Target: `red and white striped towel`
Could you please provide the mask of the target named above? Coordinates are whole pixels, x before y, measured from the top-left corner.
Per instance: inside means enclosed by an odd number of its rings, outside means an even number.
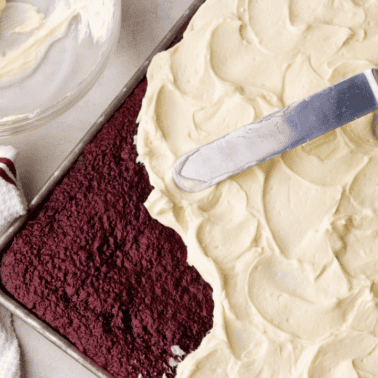
[[[16,166],[17,150],[10,146],[0,146],[0,234],[4,232],[15,219],[22,215],[26,214],[27,210],[27,205],[17,174]]]
[[[17,173],[16,166],[17,150],[10,146],[0,146],[0,236],[15,219],[27,212],[27,203],[23,194]],[[11,313],[0,304],[0,378],[20,378],[20,351],[17,338],[13,326]]]

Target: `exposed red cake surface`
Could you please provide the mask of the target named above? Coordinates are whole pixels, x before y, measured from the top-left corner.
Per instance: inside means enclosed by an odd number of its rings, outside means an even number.
[[[213,305],[210,288],[193,268],[186,263],[186,248],[179,236],[150,217],[143,204],[152,189],[143,166],[135,162],[137,156],[133,140],[137,127],[136,120],[146,88],[144,79],[87,147],[80,158],[16,237],[4,255],[1,274],[6,289],[20,302],[70,341],[85,355],[117,378],[137,378],[140,373],[145,377],[158,377],[167,372],[169,358],[173,356],[170,346],[177,345],[187,353],[197,348],[205,335],[212,327]]]

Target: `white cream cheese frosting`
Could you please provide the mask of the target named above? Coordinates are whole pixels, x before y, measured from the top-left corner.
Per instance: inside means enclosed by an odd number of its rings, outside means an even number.
[[[16,33],[30,33],[30,36],[22,43],[14,48],[9,49],[5,55],[0,57],[0,85],[8,85],[14,80],[34,69],[45,54],[50,45],[57,39],[64,35],[73,18],[78,14],[80,17],[80,23],[79,38],[83,38],[89,31],[95,42],[103,40],[107,33],[113,19],[114,8],[114,4],[113,0],[70,0],[68,1],[57,1],[55,8],[46,19],[43,13],[39,12],[37,8],[27,3],[17,2],[7,4],[23,13],[22,16],[26,21],[14,28],[11,32]],[[15,12],[12,12],[12,17],[13,18]],[[3,13],[4,19],[7,15]],[[4,24],[8,20],[3,20]],[[0,9],[2,4],[0,0]]]
[[[181,235],[188,248],[188,261],[213,288],[214,310],[214,326],[197,350],[189,354],[179,366],[177,376],[181,378],[333,378],[346,377],[378,378],[378,143],[371,131],[372,114],[368,115],[231,178],[200,193],[190,194],[177,189],[172,178],[172,168],[178,157],[267,114],[276,108],[281,108],[351,76],[378,65],[378,5],[377,1],[275,0],[207,0],[190,22],[182,42],[154,58],[148,70],[148,86],[139,117],[137,144],[139,158],[145,165],[154,188],[145,205],[152,216]]]

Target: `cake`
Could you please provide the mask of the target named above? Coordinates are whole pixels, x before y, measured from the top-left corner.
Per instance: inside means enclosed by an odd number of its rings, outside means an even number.
[[[237,175],[200,193],[186,193],[176,187],[172,178],[172,167],[179,156],[267,114],[355,74],[378,65],[377,3],[373,1],[353,1],[207,0],[188,25],[182,41],[153,59],[146,78],[108,122],[65,177],[5,251],[2,266],[2,284],[20,302],[73,343],[81,352],[115,377],[150,377],[175,375],[179,378],[301,378],[378,377],[378,256],[376,238],[378,226],[377,183],[378,143],[371,132],[372,114],[364,117]]]
[[[354,1],[208,0],[195,15],[179,44],[155,57],[147,71],[148,86],[139,117],[137,144],[139,158],[146,167],[153,190],[146,202],[149,213],[160,222],[176,231],[187,246],[189,264],[193,265],[213,289],[214,311],[213,327],[196,351],[188,355],[178,367],[177,378],[301,378],[378,377],[378,193],[378,142],[372,131],[373,113],[359,119],[198,193],[188,193],[177,188],[172,177],[173,166],[179,157],[234,130],[349,77],[378,66],[378,3],[373,1]]]
[[[6,0],[0,0],[0,16],[1,18],[2,11],[5,7],[6,3]]]
[[[152,219],[143,205],[151,190],[147,175],[142,165],[138,163],[134,142],[137,126],[135,122],[146,87],[145,79],[104,126],[70,170],[3,252],[1,274],[3,288],[32,313],[65,338],[84,356],[92,360],[93,364],[114,378],[137,378],[174,377],[177,365],[190,351],[195,350],[212,326],[213,306],[210,287],[202,280],[197,271],[186,263],[186,248],[178,234]]]

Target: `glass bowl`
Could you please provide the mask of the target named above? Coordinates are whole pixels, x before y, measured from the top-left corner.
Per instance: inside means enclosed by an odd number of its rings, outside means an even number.
[[[25,77],[7,86],[0,87],[0,137],[12,135],[42,126],[67,110],[81,99],[92,87],[104,70],[118,42],[121,24],[121,0],[114,0],[113,21],[103,40],[95,42],[89,31],[83,38],[79,38],[81,20],[79,14],[73,17],[63,36],[51,44],[40,63]],[[59,2],[65,0],[30,0],[24,2],[35,6],[48,17]],[[12,0],[8,0],[7,5],[12,3]]]

